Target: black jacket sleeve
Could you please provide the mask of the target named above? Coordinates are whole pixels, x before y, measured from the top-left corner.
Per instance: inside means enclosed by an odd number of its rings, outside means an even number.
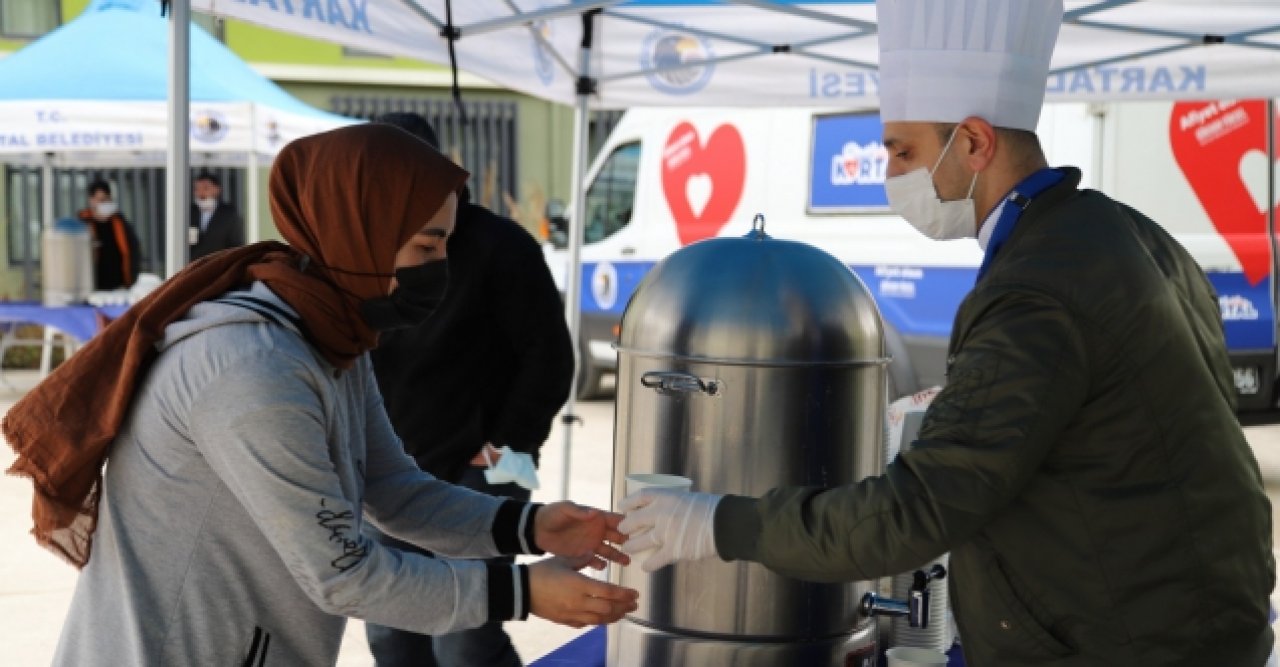
[[[888,466],[885,474],[837,488],[776,488],[757,500],[730,497],[717,508],[715,522],[717,551],[726,560],[752,560],[786,576],[823,582],[866,580],[910,570],[967,541],[1022,493],[1087,395],[1089,356],[1073,312],[1052,297],[1029,289],[982,300],[984,316],[969,330],[949,369],[947,385],[928,408],[918,441]]]

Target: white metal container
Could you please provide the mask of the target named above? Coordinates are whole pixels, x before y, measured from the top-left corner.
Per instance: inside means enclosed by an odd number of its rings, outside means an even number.
[[[85,302],[94,287],[94,272],[90,233],[85,223],[72,219],[64,219],[58,221],[52,228],[43,230],[41,259],[42,299],[45,306],[63,306]]]

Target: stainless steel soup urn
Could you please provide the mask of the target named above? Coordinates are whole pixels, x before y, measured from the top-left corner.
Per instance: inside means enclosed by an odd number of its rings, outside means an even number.
[[[627,473],[668,473],[692,478],[694,491],[759,496],[779,485],[839,486],[882,472],[887,358],[880,315],[868,289],[846,265],[811,245],[768,237],[759,218],[751,233],[741,238],[716,238],[692,244],[667,257],[650,271],[629,302],[621,322],[612,493],[615,508],[624,496]],[[632,566],[611,568],[610,580],[640,590],[640,608],[608,629],[608,666],[858,666],[875,664],[876,623],[858,613],[860,597],[883,582],[819,584],[776,575],[759,564],[712,559],[675,565],[647,575],[638,565],[641,555]]]

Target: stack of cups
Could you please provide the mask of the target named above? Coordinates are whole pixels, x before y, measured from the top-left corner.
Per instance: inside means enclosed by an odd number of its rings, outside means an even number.
[[[945,667],[948,663],[948,658],[944,653],[931,649],[912,647],[893,647],[886,652],[887,667]]]
[[[935,581],[930,584],[929,620],[927,628],[913,628],[906,617],[894,617],[889,624],[894,646],[926,648],[947,652],[955,642],[956,634],[951,616],[948,581]],[[886,413],[885,461],[893,461],[902,451],[908,451],[917,437],[925,413],[940,390],[938,386],[904,397],[891,404]],[[908,600],[914,580],[914,570],[895,575],[891,580],[892,598],[900,600]],[[918,568],[927,572],[935,563],[949,568],[949,553],[944,555]]]
[[[638,491],[648,488],[661,488],[687,492],[691,490],[692,480],[681,476],[657,473],[628,473],[626,477],[626,495],[630,495]]]
[[[956,640],[950,606],[948,581],[934,581],[929,584],[928,626],[924,628],[911,627],[908,619],[904,617],[894,617],[890,622],[890,626],[894,645],[927,648],[943,651],[949,650]],[[908,600],[914,580],[914,570],[892,577],[892,598],[900,600]],[[940,564],[949,570],[949,554],[945,554],[918,569],[928,572],[934,564]]]

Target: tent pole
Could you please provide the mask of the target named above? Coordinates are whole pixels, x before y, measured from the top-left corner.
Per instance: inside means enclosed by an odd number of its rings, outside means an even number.
[[[1275,99],[1268,97],[1265,106],[1266,174],[1265,202],[1268,243],[1272,253],[1271,302],[1274,312],[1280,312],[1280,285],[1277,284],[1280,277],[1276,272],[1277,263],[1277,223],[1276,160],[1280,158],[1280,143],[1277,139],[1277,110]],[[1280,402],[1280,396],[1276,396],[1273,388],[1272,408]],[[1277,363],[1280,368],[1280,356],[1277,356]]]
[[[251,244],[260,241],[260,217],[259,213],[260,201],[260,187],[259,183],[260,173],[256,155],[251,155],[246,174],[247,186],[247,208],[245,219],[247,230],[245,238],[247,243]]]
[[[188,255],[186,223],[189,213],[191,190],[188,183],[190,167],[189,144],[190,0],[172,0],[170,7],[170,55],[168,111],[168,149],[166,167],[166,201],[164,225],[166,232],[165,278],[172,277],[186,264]]]
[[[47,233],[54,228],[56,218],[54,209],[55,205],[55,186],[54,153],[46,152],[42,164],[42,176],[41,180],[42,200],[41,204],[42,216],[42,234],[31,243],[29,233],[24,235],[28,240],[24,264],[24,275],[28,298],[31,296],[34,277],[34,271],[31,260],[35,252],[35,248],[39,248],[43,259],[43,235]],[[43,303],[43,291],[39,298]],[[41,282],[43,288],[43,276]]]
[[[565,302],[566,316],[577,364],[570,387],[570,392],[561,417],[564,438],[560,497],[566,500],[569,496],[570,462],[573,426],[581,419],[574,414],[578,381],[577,369],[585,361],[581,359],[580,332],[581,273],[580,260],[585,214],[585,191],[584,184],[587,165],[589,126],[589,101],[595,87],[595,81],[591,78],[590,61],[594,17],[600,10],[591,10],[582,14],[582,35],[577,84],[577,97],[574,118],[574,148],[572,164],[572,189],[573,213],[569,221],[567,276]]]
[[[257,122],[257,105],[253,104],[250,108],[250,126],[253,139],[246,171],[247,201],[244,222],[247,228],[244,238],[247,243],[251,244],[260,241],[259,216],[259,201],[260,195],[258,153],[256,147],[259,137]]]

